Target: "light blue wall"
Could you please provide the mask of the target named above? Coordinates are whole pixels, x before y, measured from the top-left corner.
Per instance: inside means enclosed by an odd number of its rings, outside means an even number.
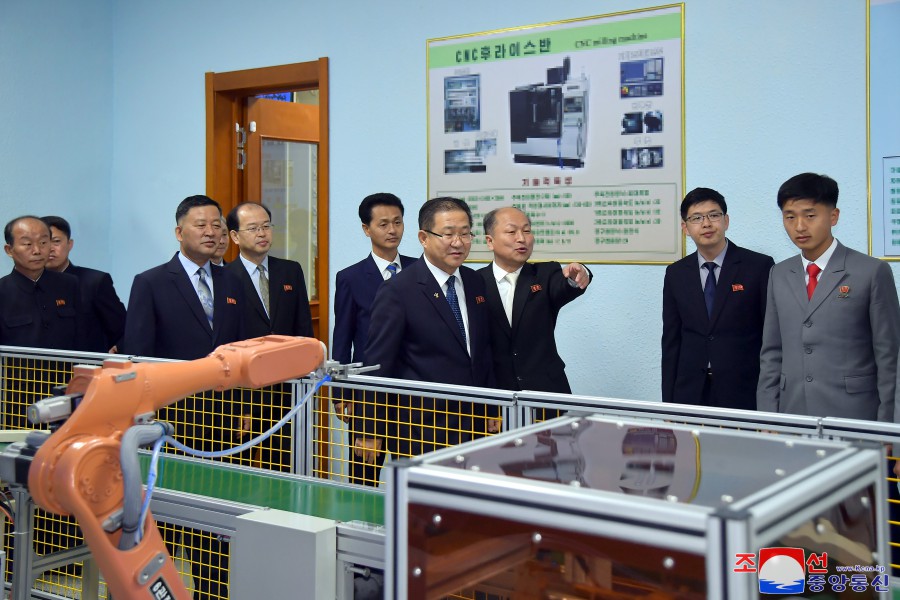
[[[1,76],[12,55],[26,63],[18,70],[22,95],[7,100],[5,76],[0,107],[30,113],[34,94],[49,108],[61,103],[44,98],[70,92],[29,84],[31,71],[49,69],[58,76],[88,62],[89,98],[77,100],[82,109],[113,101],[103,126],[112,147],[100,142],[85,156],[73,140],[89,128],[78,123],[59,154],[57,143],[50,171],[84,171],[94,160],[103,165],[91,185],[107,192],[94,202],[109,207],[109,234],[79,240],[83,252],[110,269],[124,296],[135,273],[167,260],[175,250],[173,211],[180,198],[205,190],[204,73],[305,61],[328,55],[331,67],[331,240],[331,275],[369,251],[355,215],[359,199],[373,191],[393,191],[406,201],[410,224],[426,195],[425,39],[647,7],[653,3],[630,0],[595,0],[427,3],[402,0],[318,2],[263,0],[255,3],[203,0],[123,1],[78,3],[95,9],[99,32],[93,43],[82,39],[80,9],[57,10],[76,3],[46,0],[28,3],[2,0],[3,28],[16,30],[14,43],[0,35]],[[866,249],[865,10],[864,0],[764,0],[741,3],[712,0],[686,0],[686,189],[704,185],[720,189],[728,199],[733,240],[784,260],[794,252],[781,227],[774,196],[780,182],[799,172],[810,170],[831,174],[842,186],[838,237],[849,246]],[[557,337],[576,393],[658,400],[661,293],[664,266],[594,266],[595,280],[586,297],[563,311]],[[31,180],[49,167],[40,151],[20,156],[7,139],[1,139],[0,158],[29,173],[14,173],[18,189],[31,184],[31,198],[40,204],[57,201],[58,191]],[[68,116],[48,127],[38,123],[38,132],[47,138],[56,129],[72,131]],[[18,212],[7,204],[20,193],[7,194],[9,175],[4,175],[3,213]],[[410,255],[421,253],[410,231],[401,249]],[[64,40],[79,40],[59,49],[53,30]],[[21,26],[7,23],[8,4]],[[22,124],[15,137],[27,139],[29,130]],[[64,155],[78,153],[71,168]],[[41,13],[31,5],[55,7]]]
[[[63,0],[0,0],[0,227],[13,217],[28,213],[65,215],[71,223],[76,246],[72,261],[101,268],[110,268],[110,183],[112,156],[112,17],[110,0],[81,0],[74,2]],[[13,266],[4,253],[0,266],[4,273]]]

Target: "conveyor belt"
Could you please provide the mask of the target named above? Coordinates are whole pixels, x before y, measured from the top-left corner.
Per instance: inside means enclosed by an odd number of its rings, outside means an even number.
[[[319,517],[339,521],[362,521],[377,525],[384,525],[384,495],[377,491],[303,477],[228,465],[206,460],[168,456],[162,456],[159,461],[159,477],[157,483],[159,488]],[[146,455],[141,457],[145,479],[149,459]]]

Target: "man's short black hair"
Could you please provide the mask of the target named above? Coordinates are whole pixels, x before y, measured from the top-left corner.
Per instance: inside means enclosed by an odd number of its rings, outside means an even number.
[[[837,181],[827,176],[813,173],[803,173],[794,176],[783,183],[778,190],[777,201],[779,209],[783,209],[786,202],[793,200],[809,200],[816,204],[822,204],[834,209],[837,204],[839,192]]]
[[[11,245],[14,243],[14,240],[12,231],[15,225],[20,221],[27,219],[34,219],[39,221],[43,221],[39,217],[32,215],[22,215],[24,216],[17,217],[8,222],[5,227],[4,231],[4,235],[6,244]],[[49,232],[49,225],[48,230]]]
[[[698,187],[689,192],[684,198],[680,207],[680,212],[682,220],[686,219],[690,208],[695,205],[707,201],[711,201],[718,204],[723,214],[727,214],[727,205],[724,196],[716,190],[710,188]]]
[[[67,220],[58,216],[45,216],[40,219],[50,228],[53,227],[64,233],[67,239],[71,239],[71,227]]]
[[[270,209],[261,203],[251,202],[242,202],[235,206],[228,214],[226,218],[226,226],[228,231],[240,231],[240,222],[238,212],[240,208],[250,205],[259,206],[265,210],[271,223],[272,215]]]
[[[384,205],[387,206],[394,206],[399,208],[401,215],[404,215],[404,208],[400,198],[391,193],[376,193],[365,197],[359,205],[358,213],[362,224],[369,225],[372,220],[372,209],[376,206]]]
[[[222,210],[219,204],[214,200],[204,195],[194,195],[186,198],[180,202],[176,210],[175,216],[176,220],[176,224],[180,225],[181,222],[184,217],[192,208],[206,206],[215,206],[218,210],[221,217]]]
[[[470,229],[472,225],[472,213],[467,203],[460,199],[452,197],[436,197],[425,202],[419,211],[418,220],[419,230],[428,230],[432,229],[434,225],[435,215],[440,212],[447,212],[460,210],[465,212],[468,218]]]
[[[496,224],[496,216],[499,211],[508,208],[519,210],[526,216],[529,226],[531,225],[531,220],[527,213],[516,207],[512,206],[510,207],[502,207],[491,210],[483,217],[483,227],[485,235],[493,235],[492,232]]]

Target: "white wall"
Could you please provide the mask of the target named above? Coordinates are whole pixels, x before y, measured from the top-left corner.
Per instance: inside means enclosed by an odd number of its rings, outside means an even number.
[[[104,121],[113,145],[97,142],[95,156],[76,156],[77,171],[96,160],[106,168],[85,175],[95,188],[109,191],[93,202],[109,205],[109,237],[78,238],[84,262],[110,268],[123,297],[135,273],[167,260],[177,247],[172,233],[175,207],[184,196],[205,191],[204,72],[260,67],[329,57],[331,68],[331,240],[331,273],[358,260],[369,250],[355,214],[359,200],[373,191],[392,191],[405,200],[409,227],[402,252],[420,254],[413,232],[416,212],[426,196],[425,40],[431,38],[600,14],[654,5],[633,0],[594,0],[427,3],[403,0],[322,2],[264,0],[251,4],[231,0],[141,1],[112,0],[111,12],[98,0],[91,3],[106,42],[83,40],[76,10],[61,0],[3,1],[1,28],[17,31],[13,42],[0,35],[0,75],[5,75],[11,54],[23,61],[14,99],[6,99],[7,79],[3,78],[0,108],[31,111],[32,97],[71,91],[30,84],[27,75],[36,68],[60,73],[87,62],[91,101],[80,100],[81,109],[112,96],[112,118]],[[830,174],[841,184],[839,239],[857,249],[866,250],[865,9],[864,0],[764,0],[741,3],[716,0],[686,0],[686,189],[704,185],[721,190],[728,200],[732,226],[729,234],[737,243],[785,259],[794,252],[783,231],[774,198],[778,185],[791,175],[808,170]],[[663,266],[594,266],[595,280],[587,295],[562,313],[557,336],[576,393],[658,400]],[[2,214],[19,213],[19,207],[7,205],[25,192],[37,205],[58,207],[59,191],[31,179],[45,169],[40,152],[19,156],[6,140],[0,140],[0,159],[28,172],[15,175],[16,192],[7,194],[8,169],[3,168]],[[67,137],[62,154],[54,152],[51,173],[68,169],[64,156],[79,147]],[[70,42],[48,56],[44,44],[56,45],[51,29]],[[37,129],[44,136],[69,126],[68,118]],[[94,205],[76,207],[83,228]],[[15,6],[10,18],[21,19],[14,28],[6,21],[8,4]],[[28,139],[28,130],[15,130],[15,138]],[[112,77],[99,66],[112,63]],[[31,5],[54,6],[43,13]]]

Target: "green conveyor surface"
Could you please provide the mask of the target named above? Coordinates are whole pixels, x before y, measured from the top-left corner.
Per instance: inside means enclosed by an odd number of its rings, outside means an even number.
[[[159,461],[159,477],[156,487],[168,490],[177,491],[340,521],[352,521],[356,520],[378,525],[384,525],[384,496],[380,492],[305,478],[283,475],[257,470],[236,468],[206,460],[188,460],[164,455]],[[149,463],[149,456],[142,455],[141,460],[145,478]]]

